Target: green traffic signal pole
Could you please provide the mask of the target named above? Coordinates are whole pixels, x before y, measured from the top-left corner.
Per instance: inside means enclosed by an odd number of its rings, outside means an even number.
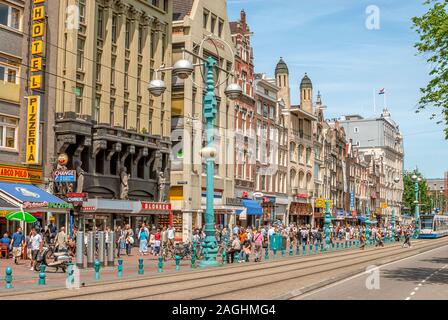
[[[392,223],[391,221],[392,230],[391,234],[392,238],[392,242],[396,241],[395,240],[395,210],[396,209],[392,208]]]
[[[215,235],[214,206],[214,171],[215,161],[214,157],[208,157],[206,160],[207,167],[206,186],[206,197],[205,234],[206,236],[203,243],[203,250],[204,256],[199,265],[202,267],[218,266],[219,264],[217,260],[218,246]],[[213,143],[213,124],[217,111],[217,100],[214,92],[215,86],[215,82],[213,76],[213,69],[216,64],[216,60],[209,56],[205,62],[205,66],[207,71],[206,92],[204,100],[204,117],[206,118],[207,132],[207,142],[209,147],[211,147]]]
[[[419,196],[419,182],[417,178],[414,183],[415,199],[416,197],[415,204],[416,204],[415,209],[415,225],[414,238],[418,238],[420,231],[420,224],[419,219],[420,221],[419,212],[419,200],[418,202]]]
[[[324,219],[325,227],[325,234],[326,246],[325,250],[329,250],[330,246],[330,225],[331,221],[330,208],[330,201],[328,200],[326,201],[325,220]]]

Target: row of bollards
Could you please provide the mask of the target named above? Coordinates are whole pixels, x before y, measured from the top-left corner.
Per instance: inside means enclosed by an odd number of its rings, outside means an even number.
[[[296,255],[299,256],[310,255],[332,251],[338,251],[346,249],[357,248],[361,247],[361,242],[358,240],[347,240],[342,242],[333,242],[328,245],[324,245],[323,243],[314,245],[311,242],[307,253],[307,247],[304,242],[301,246],[297,243],[296,250]],[[88,254],[88,265],[90,264],[94,269],[94,280],[100,280],[100,270],[102,265],[104,266],[100,259],[104,259],[104,255],[99,255],[99,258],[94,261],[89,261],[90,258]],[[13,278],[11,267],[7,267],[5,271],[6,274],[5,279],[6,283],[5,288],[9,289],[13,288],[12,283]],[[39,271],[38,285],[45,285],[46,283],[45,265],[41,265]],[[74,265],[69,262],[67,272],[67,283],[74,283]],[[196,259],[197,253],[196,242],[194,242],[191,258],[191,268],[196,268]],[[117,273],[117,277],[123,277],[123,260],[118,258]],[[144,262],[143,258],[138,258],[138,275],[144,275]],[[158,256],[157,270],[159,273],[163,273],[163,256]],[[272,249],[274,258],[277,256],[278,249],[281,249],[281,254],[283,258],[285,255],[285,249],[274,246]],[[178,254],[175,258],[175,270],[180,271],[180,262],[181,258]],[[224,266],[226,263],[227,253],[225,249],[222,253],[223,261]],[[269,248],[265,248],[265,261],[269,261]],[[289,249],[289,256],[294,256],[293,245],[291,243]],[[369,246],[375,244],[368,239],[364,245]],[[95,248],[87,246],[87,252]],[[227,247],[227,240],[225,240],[225,248]],[[237,263],[239,259],[234,259],[235,263]],[[100,251],[105,248],[99,247]],[[90,239],[91,234],[87,235]],[[303,252],[299,252],[301,248]]]

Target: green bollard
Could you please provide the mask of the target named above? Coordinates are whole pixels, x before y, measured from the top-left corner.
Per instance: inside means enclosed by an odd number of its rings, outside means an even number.
[[[74,274],[73,263],[68,263],[67,272],[67,281],[69,284],[73,284],[74,282]]]
[[[282,246],[281,253],[283,258],[285,255],[285,250]]]
[[[293,246],[294,245],[290,244],[290,248],[289,253],[290,256],[293,256]]]
[[[273,248],[274,258],[276,257],[277,253],[277,248]]]
[[[267,248],[265,248],[265,261],[268,261],[269,259],[269,249]]]
[[[44,285],[46,284],[45,280],[46,276],[45,271],[45,265],[41,264],[40,267],[39,279],[38,284],[40,285]]]
[[[99,260],[95,260],[94,266],[95,274],[95,280],[99,280],[100,278],[100,268],[101,264]]]
[[[163,257],[159,256],[158,261],[158,271],[159,273],[163,272]]]
[[[297,243],[296,248],[296,255],[300,255],[300,247],[299,243]]]
[[[324,249],[324,245],[322,242],[321,246],[320,251],[321,249],[321,253],[325,251]]]
[[[318,254],[319,248],[319,244],[316,244],[315,247],[315,254]]]
[[[339,250],[340,249],[340,245],[338,241],[336,245],[336,250]]]
[[[332,251],[336,250],[335,249],[335,245],[333,241],[332,243]]]
[[[181,256],[177,255],[175,257],[176,271],[179,271],[180,269],[180,257]]]
[[[349,248],[348,247],[348,243],[349,242],[345,241],[345,249]]]
[[[6,283],[5,289],[9,289],[13,288],[12,283],[12,269],[8,266],[5,271],[6,275],[5,277]]]
[[[309,254],[313,254],[313,244],[310,244],[309,247]]]
[[[222,264],[225,265],[227,264],[227,245],[225,245],[222,255]]]
[[[139,275],[143,275],[144,273],[144,271],[143,258],[139,258],[138,261],[139,262],[138,267],[138,273]]]
[[[118,277],[122,277],[123,275],[123,261],[124,260],[120,259],[118,261],[118,270],[117,275]]]
[[[306,255],[306,244],[303,244],[302,247],[302,255]]]

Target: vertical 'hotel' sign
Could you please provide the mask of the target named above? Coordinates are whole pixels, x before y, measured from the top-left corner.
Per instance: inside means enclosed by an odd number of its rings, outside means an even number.
[[[31,73],[29,83],[30,90],[43,92],[43,74],[44,65],[43,60],[45,56],[44,51],[45,21],[45,0],[32,0],[33,4],[32,14],[31,35],[32,39],[31,44],[31,54],[30,69]],[[27,129],[26,148],[26,164],[35,164],[35,165],[40,163],[39,156],[40,132],[40,117],[41,97],[35,94],[28,97]]]

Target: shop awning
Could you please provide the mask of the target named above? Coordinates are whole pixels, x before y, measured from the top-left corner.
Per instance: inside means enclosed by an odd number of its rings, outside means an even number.
[[[0,198],[0,211],[7,211],[9,210],[14,211],[20,208],[16,205],[5,200],[4,199]]]
[[[39,208],[39,212],[43,208],[49,211],[57,211],[61,209],[69,209],[71,205],[57,197],[33,185],[24,184],[6,183],[0,182],[0,197],[6,201],[27,209]]]
[[[257,201],[253,200],[243,200],[242,202],[244,207],[247,209],[247,214],[249,215],[253,215],[262,216],[263,214],[263,210],[259,203]],[[236,213],[238,215],[243,211],[241,210],[237,210]]]
[[[96,199],[88,199],[88,201],[84,202],[80,212],[87,213],[138,213],[142,210],[142,205],[140,201],[120,200],[104,199],[100,199],[94,198]]]

